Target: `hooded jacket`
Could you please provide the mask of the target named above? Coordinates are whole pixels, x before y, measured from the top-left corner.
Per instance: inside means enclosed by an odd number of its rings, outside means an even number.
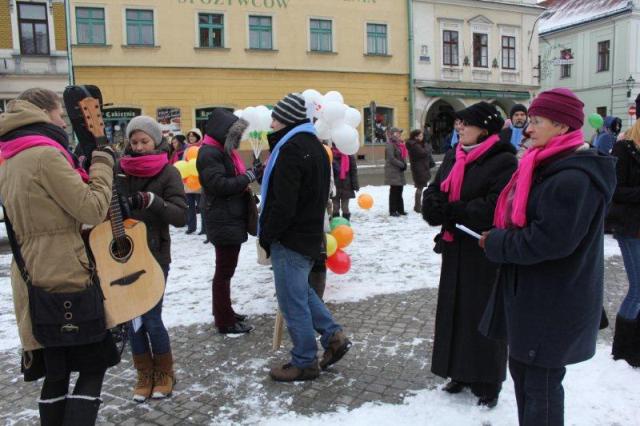
[[[483,319],[480,329],[491,337],[507,339],[511,357],[525,364],[548,368],[557,368],[589,359],[594,355],[603,302],[604,259],[603,248],[603,226],[607,206],[612,198],[616,184],[615,161],[613,157],[600,155],[593,149],[581,149],[568,155],[561,155],[541,166],[535,172],[527,206],[527,226],[523,228],[493,229],[486,238],[485,251],[489,261],[502,264],[494,294]]]
[[[594,141],[594,147],[601,153],[606,154],[610,154],[615,143],[622,126],[622,122],[620,118],[611,116],[607,116],[604,122],[603,131],[598,134]]]
[[[89,174],[89,183],[85,184],[63,155],[57,149],[50,147],[35,147],[26,150],[5,161],[0,167],[0,194],[8,216],[12,223],[23,258],[34,285],[52,292],[70,292],[83,290],[89,283],[91,273],[90,264],[80,232],[81,224],[96,225],[105,220],[112,196],[113,160],[109,154],[98,152],[94,154]],[[23,349],[28,351],[41,347],[32,335],[27,288],[14,261],[11,268],[11,280],[16,318]],[[7,135],[30,124],[51,122],[49,118],[41,109],[26,101],[12,101],[9,105],[6,113],[0,114],[0,140],[9,141]]]

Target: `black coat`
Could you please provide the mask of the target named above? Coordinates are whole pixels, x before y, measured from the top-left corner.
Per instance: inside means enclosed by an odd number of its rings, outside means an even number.
[[[153,177],[149,178],[130,176],[120,170],[117,175],[116,180],[118,192],[123,196],[128,197],[139,191],[154,193],[154,200],[147,209],[130,211],[130,217],[145,223],[147,230],[148,245],[153,255],[160,265],[165,266],[171,264],[171,242],[169,230],[169,225],[182,227],[186,225],[187,206],[183,183],[179,171],[174,167],[168,164],[160,173]]]
[[[593,357],[602,311],[604,263],[603,242],[603,227],[606,208],[612,197],[615,187],[615,158],[598,154],[591,148],[555,158],[535,171],[527,206],[527,227],[492,230],[486,240],[486,255],[491,261],[502,264],[494,298],[488,307],[482,322],[482,331],[493,338],[507,338],[510,356],[523,363],[546,368],[558,368]]]
[[[431,145],[425,142],[420,142],[410,139],[405,143],[408,150],[411,171],[414,184],[417,188],[422,188],[426,187],[431,178],[431,168],[433,164],[432,151]]]
[[[448,151],[434,180],[424,192],[423,213],[429,224],[433,226],[441,225],[455,234],[453,242],[442,242],[442,264],[436,318],[434,345],[431,370],[435,374],[445,378],[450,377],[459,381],[473,383],[500,383],[505,379],[507,353],[505,344],[488,339],[479,333],[478,325],[490,296],[497,273],[497,265],[488,261],[476,239],[455,230],[454,223],[462,224],[480,233],[491,228],[497,198],[518,165],[513,148],[508,142],[499,142],[466,169],[461,194],[461,202],[447,203],[447,194],[440,191],[440,184],[449,174],[455,162],[455,150]]]
[[[305,256],[315,259],[322,259],[326,257],[324,225],[324,218],[329,192],[331,170],[328,155],[321,142],[311,133],[299,133],[293,137],[280,149],[278,158],[272,171],[267,192],[267,199],[260,217],[260,244],[269,252],[272,242],[279,242],[284,246]],[[272,147],[296,126],[293,125],[271,134],[268,139]]]
[[[345,177],[345,179],[340,179],[340,169],[341,159],[334,155],[333,163],[332,164],[336,194],[334,198],[344,199],[349,198],[355,198],[355,192],[359,190],[358,174],[357,169],[357,163],[354,155],[349,156],[349,171]]]
[[[247,188],[250,182],[246,175],[237,175],[231,157],[225,152],[209,145],[203,145],[199,150],[196,164],[199,174],[199,178],[205,194],[206,203],[205,208],[205,227],[207,236],[214,246],[240,245],[248,240],[247,225],[248,214],[247,205]]]
[[[625,140],[617,143],[613,145],[612,155],[618,159],[616,166],[617,185],[613,196],[613,200],[610,206],[605,225],[606,229],[615,234],[631,237],[640,238],[640,151],[633,141]]]

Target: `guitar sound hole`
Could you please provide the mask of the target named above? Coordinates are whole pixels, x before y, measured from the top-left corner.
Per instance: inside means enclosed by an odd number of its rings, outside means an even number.
[[[133,251],[133,242],[128,235],[123,238],[117,239],[112,240],[110,247],[110,251],[111,255],[116,261],[121,262],[125,262],[130,258]]]

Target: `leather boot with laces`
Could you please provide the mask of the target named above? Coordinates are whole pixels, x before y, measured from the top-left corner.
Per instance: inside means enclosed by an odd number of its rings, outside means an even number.
[[[281,366],[272,367],[269,374],[273,380],[281,382],[288,382],[312,380],[318,378],[320,373],[320,370],[317,362],[314,362],[312,365],[306,368],[301,368],[294,366],[290,363],[285,364]]]
[[[176,382],[173,369],[173,361],[172,352],[167,352],[169,353],[154,356],[154,365],[152,399],[163,399],[171,396],[174,386]]]
[[[143,353],[145,354],[133,355],[134,366],[137,371],[137,381],[134,390],[133,400],[137,402],[143,402],[149,398],[150,398],[153,386],[153,359],[150,353]]]

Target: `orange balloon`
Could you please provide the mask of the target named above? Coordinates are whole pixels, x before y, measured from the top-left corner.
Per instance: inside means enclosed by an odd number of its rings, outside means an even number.
[[[374,201],[372,196],[368,194],[361,194],[360,196],[359,194],[357,201],[359,206],[363,209],[368,210],[372,208]]]
[[[187,148],[185,152],[184,157],[185,161],[189,161],[192,160],[197,159],[198,153],[198,152],[200,148],[199,146],[192,146],[188,148]]]
[[[353,240],[354,234],[353,230],[350,226],[344,225],[340,225],[333,229],[331,233],[336,240],[338,244],[338,248],[342,249],[348,246]]]
[[[200,181],[198,176],[194,176],[192,175],[184,179],[186,186],[190,189],[195,191],[200,189],[201,187]]]
[[[323,145],[325,149],[326,150],[329,157],[329,162],[332,163],[333,161],[333,153],[331,149],[328,145]]]

